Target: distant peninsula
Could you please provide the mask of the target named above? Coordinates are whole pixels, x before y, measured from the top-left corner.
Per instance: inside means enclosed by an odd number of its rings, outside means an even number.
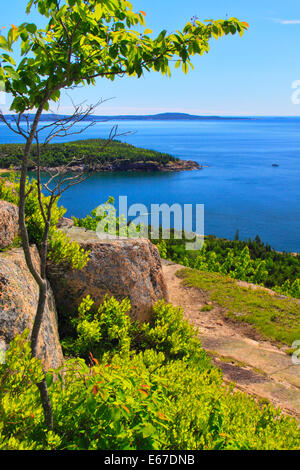
[[[96,118],[102,120],[127,120],[150,121],[197,121],[202,120],[200,121],[207,120],[240,120],[250,119],[252,118],[242,117],[203,116],[193,115],[185,113],[159,113],[161,114],[149,115],[127,115],[105,116],[90,116],[91,119]]]
[[[87,121],[103,122],[104,121],[119,121],[123,120],[138,121],[186,121],[229,120],[250,120],[255,119],[251,117],[233,116],[205,116],[193,115],[185,113],[170,113],[163,113],[152,115],[114,115],[108,116],[92,115],[86,116],[84,120]],[[68,117],[67,115],[43,114],[41,117],[41,121],[52,121],[54,120]],[[5,115],[6,119],[10,121],[14,119],[14,115]],[[29,114],[28,116],[30,119],[34,119],[34,115]]]
[[[106,141],[103,139],[87,139],[64,143],[60,143],[50,144],[42,150],[41,159],[41,165],[44,171],[59,170],[63,172],[80,172],[88,170],[95,172],[138,171],[181,171],[202,169],[201,165],[194,161],[188,160],[182,160],[169,154],[143,148],[139,148],[129,144],[118,141],[112,141],[107,147],[103,148]],[[23,151],[24,144],[0,144],[0,170],[12,168],[19,169]],[[34,164],[36,153],[36,146],[32,145],[32,161],[28,169],[32,170],[36,169]]]

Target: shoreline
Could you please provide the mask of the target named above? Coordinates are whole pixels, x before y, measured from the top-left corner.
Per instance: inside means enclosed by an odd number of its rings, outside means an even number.
[[[202,170],[204,167],[196,162],[191,160],[180,160],[170,161],[167,163],[162,163],[154,161],[132,161],[128,159],[121,159],[110,162],[98,163],[92,168],[88,168],[85,164],[69,166],[66,170],[65,165],[61,165],[53,167],[41,167],[42,172],[54,172],[60,171],[63,173],[79,173],[87,171],[92,173],[113,172],[143,171],[148,172],[174,172],[185,171]],[[0,169],[0,173],[7,173],[11,170],[10,169]],[[29,167],[27,171],[34,171],[36,167]],[[13,170],[18,171],[20,167],[14,167]]]

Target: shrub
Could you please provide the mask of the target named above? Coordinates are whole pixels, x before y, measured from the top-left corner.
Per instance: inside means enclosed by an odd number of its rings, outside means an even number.
[[[281,286],[275,286],[274,290],[284,295],[293,297],[294,298],[300,299],[300,279],[296,279],[292,284],[290,280],[286,280],[284,284]]]
[[[89,253],[80,248],[79,244],[75,242],[71,242],[63,232],[57,231],[56,227],[60,218],[66,213],[66,208],[58,206],[58,200],[56,200],[52,208],[49,236],[49,251],[48,256],[54,263],[67,262],[71,265],[73,269],[81,269],[86,265]],[[38,199],[38,190],[36,180],[32,179],[31,182],[28,178],[26,185],[27,196],[25,206],[25,215],[27,228],[30,242],[35,244],[39,247],[42,241],[44,232],[45,224],[40,207]],[[18,195],[19,191],[19,180],[15,172],[11,172],[8,179],[0,178],[0,198],[17,205],[19,201]],[[50,199],[42,194],[42,203],[45,211]]]
[[[38,391],[36,384],[40,379],[41,365],[37,359],[31,359],[29,345],[23,335],[15,339],[8,350],[6,364],[0,367],[0,449],[21,450],[35,449],[76,450],[92,449],[123,450],[153,449],[161,450],[226,449],[299,449],[299,430],[295,421],[281,415],[280,411],[265,403],[259,403],[240,392],[233,392],[233,386],[223,386],[221,372],[210,366],[207,361],[198,361],[177,359],[168,360],[164,353],[149,349],[137,353],[131,350],[129,354],[115,353],[108,362],[105,354],[102,361],[94,360],[94,365],[89,367],[83,359],[68,359],[61,369],[47,372],[47,381],[54,414],[54,430],[48,433],[44,426]]]
[[[157,245],[162,258],[171,260],[184,266],[193,268],[201,271],[222,273],[228,275],[233,278],[265,286],[271,288],[284,295],[288,295],[295,298],[300,298],[300,256],[295,256],[285,253],[278,253],[273,250],[267,245],[263,245],[258,237],[253,241],[249,240],[247,242],[218,239],[212,236],[206,237],[204,246],[200,251],[188,252],[185,247],[185,241],[172,239],[168,240],[153,240]]]
[[[122,215],[117,216],[117,211],[114,206],[115,200],[111,195],[106,202],[92,211],[90,215],[88,215],[84,218],[80,218],[72,217],[75,226],[87,228],[85,229],[95,231],[102,233],[108,233],[123,237],[130,237],[137,238],[142,236],[147,237],[147,228],[140,224],[136,225],[132,222],[128,223],[125,217]]]
[[[168,304],[163,301],[159,301],[153,307],[153,318],[152,322],[138,326],[139,332],[137,336],[139,343],[141,349],[151,348],[157,351],[163,352],[168,360],[181,359],[187,361],[198,361],[209,368],[209,361],[204,351],[201,347],[201,343],[197,337],[197,330],[184,319],[182,309]]]
[[[88,358],[89,353],[101,360],[104,353],[128,353],[130,348],[131,340],[130,336],[131,322],[128,314],[130,310],[130,302],[126,299],[119,303],[114,297],[106,297],[100,308],[95,311],[93,310],[94,302],[88,295],[81,303],[78,310],[78,316],[72,319],[72,323],[76,330],[77,334],[77,339],[66,338],[62,343],[65,348],[66,352],[82,357]]]
[[[100,308],[94,311],[94,302],[88,295],[82,302],[78,310],[78,315],[71,320],[77,334],[76,338],[67,337],[62,342],[65,352],[88,359],[89,352],[98,360],[102,360],[105,353],[111,355],[116,353],[129,354],[130,350],[140,352],[150,349],[163,353],[167,360],[174,359],[192,360],[202,362],[205,367],[209,367],[209,361],[197,337],[197,330],[184,319],[181,308],[175,307],[162,301],[157,302],[153,307],[153,320],[149,323],[131,322],[129,314],[131,306],[128,298],[120,302],[113,297],[106,297]]]

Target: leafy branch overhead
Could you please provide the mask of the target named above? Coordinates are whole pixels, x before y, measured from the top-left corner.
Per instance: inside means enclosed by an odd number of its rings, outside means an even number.
[[[170,61],[175,59],[177,68],[181,66],[185,74],[192,67],[191,58],[197,54],[201,55],[209,51],[209,41],[212,37],[216,39],[225,35],[238,33],[242,35],[249,25],[234,18],[226,20],[208,20],[203,23],[198,20],[187,23],[183,30],[169,34],[164,30],[153,40],[149,35],[153,32],[145,27],[145,11],[134,12],[131,3],[125,0],[91,0],[87,2],[80,0],[31,0],[26,8],[28,14],[35,5],[41,15],[48,19],[48,23],[45,28],[40,29],[33,23],[24,23],[17,27],[13,25],[6,36],[0,36],[0,48],[6,52],[1,53],[0,79],[5,85],[5,90],[13,95],[11,110],[22,113],[34,108],[38,108],[43,102],[43,109],[49,109],[49,100],[58,101],[61,89],[82,84],[94,84],[97,77],[105,77],[113,81],[116,76],[126,75],[140,77],[144,71],[154,70],[170,76]],[[13,56],[13,44],[21,40],[21,53],[23,58],[17,66]]]

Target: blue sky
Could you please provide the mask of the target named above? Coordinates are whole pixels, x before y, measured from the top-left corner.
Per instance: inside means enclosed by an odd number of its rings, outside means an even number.
[[[300,0],[243,0],[212,0],[208,1],[190,0],[131,0],[135,10],[143,10],[147,13],[146,25],[156,33],[165,28],[170,32],[183,27],[192,16],[196,15],[202,20],[211,18],[216,19],[234,16],[250,24],[250,30],[241,38],[237,36],[212,40],[210,54],[194,59],[195,70],[186,75],[177,69],[169,79],[154,72],[146,75],[140,79],[126,78],[118,79],[112,83],[104,79],[98,80],[96,87],[82,88],[72,92],[72,99],[78,102],[85,100],[90,103],[103,99],[113,98],[98,108],[97,114],[153,114],[163,112],[184,112],[203,115],[300,115],[300,105],[293,104],[291,99],[293,82],[300,79],[300,56],[299,52],[300,26]],[[26,0],[11,0],[10,7],[1,12],[1,26],[8,26],[12,23],[17,24],[26,20],[25,10]],[[61,112],[67,112],[71,109],[68,98],[64,95],[61,105]],[[32,19],[37,21],[38,16],[34,14]]]

